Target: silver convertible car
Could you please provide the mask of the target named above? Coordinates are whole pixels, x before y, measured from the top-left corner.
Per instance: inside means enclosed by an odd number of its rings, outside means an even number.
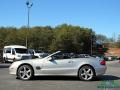
[[[54,53],[41,59],[37,58],[38,59],[23,60],[14,62],[9,68],[9,73],[18,76],[16,77],[22,80],[28,80],[30,79],[34,76],[73,76],[80,77],[78,78],[85,81],[89,81],[91,80],[95,77],[99,75],[101,75],[105,73],[106,69],[106,64],[105,60],[104,60],[100,58],[89,57],[81,58],[68,57],[61,55],[60,56],[60,51],[58,51]]]

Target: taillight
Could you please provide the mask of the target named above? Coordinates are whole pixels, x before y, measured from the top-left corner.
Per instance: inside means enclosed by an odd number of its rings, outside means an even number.
[[[106,61],[105,60],[101,60],[100,63],[102,65],[106,65]]]

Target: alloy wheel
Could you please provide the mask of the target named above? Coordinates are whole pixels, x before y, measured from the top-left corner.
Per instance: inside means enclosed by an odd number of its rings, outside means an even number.
[[[18,77],[23,80],[27,80],[31,79],[32,75],[33,77],[33,72],[30,66],[26,65],[21,66],[18,70]]]
[[[80,69],[79,74],[79,76],[81,80],[83,80],[87,81],[92,80],[95,74],[94,75],[94,70],[89,66],[84,66]]]

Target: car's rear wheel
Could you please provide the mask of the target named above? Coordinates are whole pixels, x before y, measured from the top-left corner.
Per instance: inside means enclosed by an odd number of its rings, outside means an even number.
[[[93,68],[90,66],[87,65],[82,67],[79,69],[78,75],[81,80],[88,81],[93,80],[94,76],[95,78],[95,73]]]
[[[33,76],[33,70],[31,66],[27,65],[23,65],[18,68],[17,77],[22,80],[28,80],[32,78]]]

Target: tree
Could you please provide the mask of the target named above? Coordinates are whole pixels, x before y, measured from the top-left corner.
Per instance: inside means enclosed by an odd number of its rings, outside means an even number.
[[[90,53],[91,47],[91,39],[93,47],[96,41],[96,39],[95,32],[91,30],[93,29],[88,28],[84,28],[79,26],[75,26],[66,24],[62,24],[55,27],[54,28],[49,26],[43,26],[45,27],[39,26],[31,27],[29,31],[27,28],[27,27],[16,28],[12,27],[1,27],[0,30],[0,42],[2,43],[1,46],[2,48],[5,45],[12,45],[10,44],[16,45],[14,44],[22,45],[26,46],[26,35],[28,39],[28,48],[39,49],[46,51],[50,51],[51,52],[59,50],[61,50],[65,52],[85,53]],[[94,49],[96,48],[92,47],[94,51]]]
[[[69,52],[82,53],[89,53],[90,49],[90,46],[89,48],[91,41],[90,43],[91,37],[90,39],[91,35],[91,31],[90,30],[92,29],[84,28],[80,28],[79,26],[75,26],[64,24],[62,25],[61,25],[55,28],[54,33],[55,33],[54,36],[54,40],[53,40],[51,45],[50,48],[52,50],[61,50],[65,52]]]
[[[120,35],[118,35],[117,46],[119,49],[120,47]]]

